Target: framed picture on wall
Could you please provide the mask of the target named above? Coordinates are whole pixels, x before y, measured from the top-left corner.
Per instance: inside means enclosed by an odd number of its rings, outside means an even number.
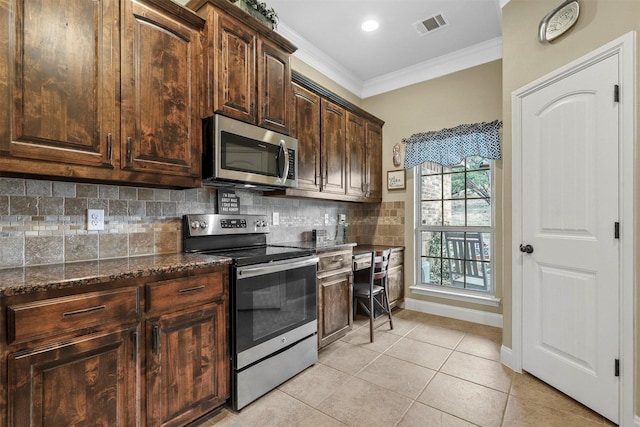
[[[388,171],[387,174],[387,190],[405,189],[405,174],[406,172],[403,168],[402,170]]]

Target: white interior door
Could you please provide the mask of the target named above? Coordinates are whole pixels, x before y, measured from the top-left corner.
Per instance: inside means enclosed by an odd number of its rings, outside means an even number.
[[[522,349],[522,365],[524,369],[615,422],[619,413],[619,379],[614,372],[615,361],[619,358],[619,241],[614,234],[614,227],[619,218],[619,134],[618,105],[614,99],[614,88],[618,83],[618,57],[613,55],[530,94],[522,100],[522,193],[521,214],[523,251],[531,244],[532,253],[522,252]]]

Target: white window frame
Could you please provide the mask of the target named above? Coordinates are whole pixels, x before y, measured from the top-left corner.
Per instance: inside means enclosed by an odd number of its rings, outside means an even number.
[[[487,227],[445,226],[422,226],[421,221],[421,186],[422,178],[420,165],[414,167],[414,206],[415,210],[414,214],[415,270],[415,285],[410,287],[411,291],[417,294],[490,306],[496,306],[500,305],[500,299],[495,296],[496,289],[495,284],[495,195],[495,161],[487,159],[490,163],[491,175],[491,226]],[[490,267],[491,271],[490,280],[490,292],[475,291],[470,289],[456,288],[439,285],[433,285],[422,282],[421,264],[422,260],[421,233],[427,229],[431,231],[471,231],[485,233],[490,233]]]

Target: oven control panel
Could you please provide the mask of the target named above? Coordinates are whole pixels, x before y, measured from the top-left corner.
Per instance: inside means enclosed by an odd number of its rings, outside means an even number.
[[[195,215],[184,215],[183,225],[189,236],[201,236],[214,235],[237,234],[269,233],[269,224],[266,215],[234,215],[212,214],[199,214]]]

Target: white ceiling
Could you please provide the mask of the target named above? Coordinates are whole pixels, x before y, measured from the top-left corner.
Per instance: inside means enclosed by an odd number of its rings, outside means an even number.
[[[502,51],[501,6],[509,0],[265,0],[268,7],[273,7],[279,18],[278,32],[298,46],[297,57],[360,97],[364,98],[501,58]],[[419,35],[412,24],[430,17],[441,12],[450,24],[425,35]],[[360,28],[363,21],[374,18],[379,21],[380,27],[372,33],[365,33]]]

